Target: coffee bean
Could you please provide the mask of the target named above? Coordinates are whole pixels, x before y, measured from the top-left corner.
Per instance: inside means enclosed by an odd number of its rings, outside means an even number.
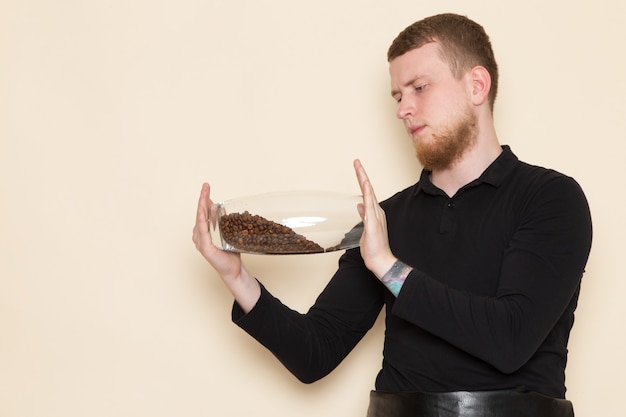
[[[252,215],[247,210],[242,213],[223,214],[220,218],[219,225],[223,240],[238,250],[250,252],[273,254],[287,253],[294,254],[315,253],[324,252],[323,248],[318,244],[297,233],[290,228],[257,215]]]

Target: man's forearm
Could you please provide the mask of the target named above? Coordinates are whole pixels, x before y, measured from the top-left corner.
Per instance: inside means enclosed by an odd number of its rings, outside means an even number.
[[[397,297],[406,279],[413,268],[405,264],[398,259],[392,266],[386,274],[381,278],[381,282],[390,290],[393,295]]]

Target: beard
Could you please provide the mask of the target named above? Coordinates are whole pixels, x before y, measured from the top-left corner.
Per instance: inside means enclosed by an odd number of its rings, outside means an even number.
[[[477,120],[477,116],[468,106],[459,118],[443,128],[439,133],[433,133],[431,141],[419,140],[416,145],[416,154],[418,159],[427,171],[450,169],[467,151],[473,147],[477,140],[478,135]]]

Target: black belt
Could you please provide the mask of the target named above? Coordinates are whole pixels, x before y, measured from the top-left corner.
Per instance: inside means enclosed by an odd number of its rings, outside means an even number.
[[[370,392],[370,402],[367,417],[574,417],[572,403],[568,400],[549,397],[523,389],[515,390],[485,391],[467,391],[436,393],[393,393],[374,391]]]

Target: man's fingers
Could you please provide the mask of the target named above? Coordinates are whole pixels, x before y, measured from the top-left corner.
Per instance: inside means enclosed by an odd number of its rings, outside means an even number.
[[[366,214],[369,213],[371,218],[373,216],[380,220],[381,216],[380,210],[376,196],[368,176],[360,160],[356,159],[354,162],[354,166],[363,197],[363,202],[364,210],[361,214],[363,219],[367,218]]]
[[[208,220],[211,201],[209,195],[210,191],[210,187],[208,183],[204,183],[201,190],[197,208],[195,225],[193,231],[192,239],[198,249],[202,249],[202,247],[206,245],[205,241],[210,241]]]

